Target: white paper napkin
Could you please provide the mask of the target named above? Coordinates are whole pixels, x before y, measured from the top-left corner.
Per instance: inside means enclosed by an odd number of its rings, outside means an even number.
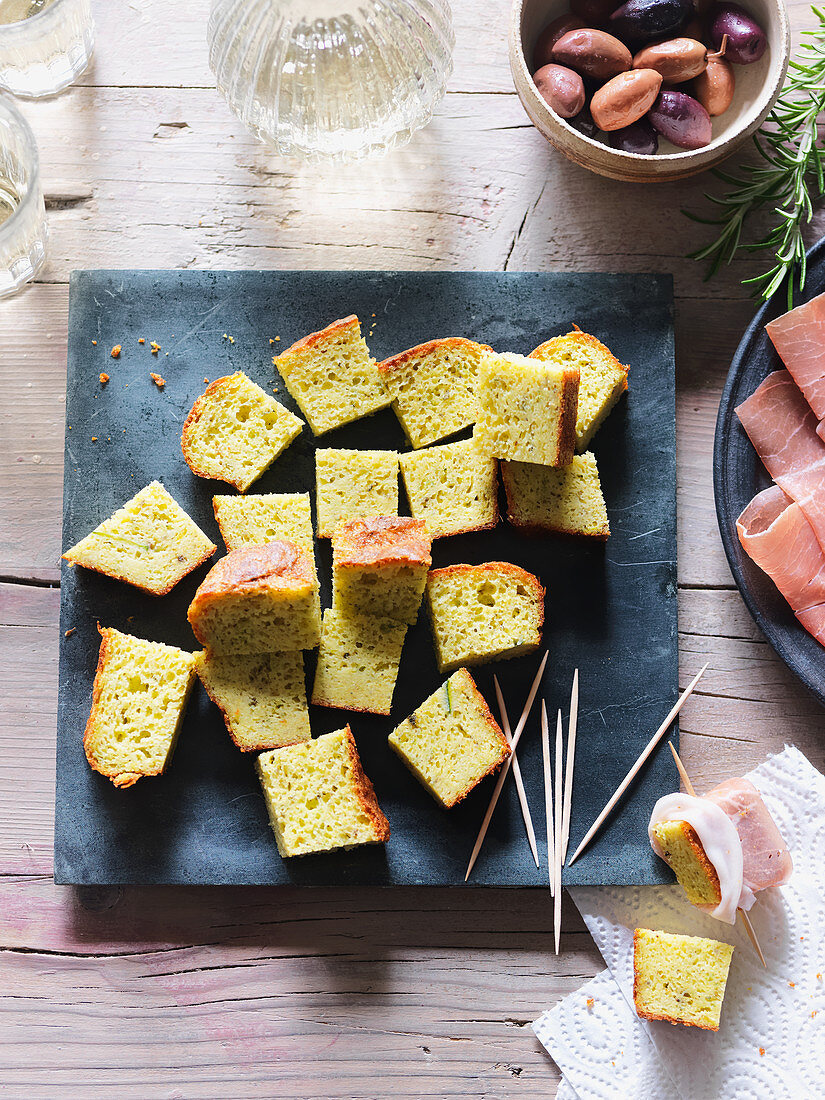
[[[761,892],[750,915],[769,967],[763,969],[740,923],[733,929],[689,906],[680,887],[579,887],[570,891],[609,968],[534,1022],[534,1031],[566,1076],[558,1096],[591,1100],[615,1100],[616,1096],[661,1100],[805,1100],[825,1097],[825,779],[796,748],[787,748],[748,774],[759,789],[793,855],[795,872],[786,887]],[[723,939],[735,946],[719,1033],[638,1019],[633,1008],[632,939],[636,926]]]

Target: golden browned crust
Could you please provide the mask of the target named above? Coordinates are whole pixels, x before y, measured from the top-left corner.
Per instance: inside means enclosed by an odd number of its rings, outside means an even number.
[[[544,624],[544,611],[545,589],[537,577],[520,567],[506,562],[487,562],[474,565],[468,564],[457,564],[429,571],[428,582],[450,576],[469,573],[488,572],[500,575],[503,571],[530,589],[532,599],[538,606],[537,630],[540,635]]]
[[[467,797],[472,790],[484,779],[498,771],[504,762],[511,754],[511,750],[503,732],[493,716],[485,699],[478,689],[474,679],[468,669],[462,668],[452,675],[462,674],[470,690],[474,695],[482,711],[482,719],[501,744],[501,752],[499,760],[492,763],[486,771],[454,798],[444,804],[447,808],[451,808]]]
[[[638,1000],[638,986],[639,972],[637,960],[638,947],[640,940],[640,934],[644,929],[634,929],[634,980],[633,989],[634,1005],[637,1016],[642,1019],[653,1021],[659,1020],[690,1027],[695,1027],[703,1030],[718,1031],[718,1026],[705,1025],[692,1021],[688,1021],[665,1014],[654,1013],[642,1008]]]
[[[336,567],[358,567],[371,565],[402,564],[431,566],[431,540],[424,522],[408,517],[380,516],[345,521],[333,533],[332,540]]]
[[[555,337],[542,343],[530,353],[529,357],[543,360],[548,352],[554,351],[561,341],[569,340],[573,338],[576,343],[588,345],[603,354],[611,360],[611,365],[617,370],[623,372],[624,378],[622,391],[628,390],[628,366],[621,363],[605,345],[595,337],[582,331],[578,325],[574,324],[571,332],[563,336]]]
[[[557,525],[526,522],[520,518],[515,509],[516,495],[512,480],[512,475],[509,468],[509,463],[502,461],[500,465],[502,482],[504,486],[507,503],[507,516],[510,523],[526,534],[532,536],[541,536],[549,532],[566,538],[577,539],[586,539],[590,541],[606,541],[610,534],[609,523],[606,530],[590,533],[584,533]]]
[[[100,766],[94,754],[92,740],[99,702],[101,689],[101,681],[105,665],[112,632],[111,628],[101,628],[97,622],[97,628],[101,636],[101,642],[93,685],[92,706],[84,732],[83,743],[85,755],[91,768],[108,779],[118,788],[125,788],[133,785],[143,776],[162,774],[158,771],[137,773],[131,772],[118,773],[114,775],[110,774]]]
[[[578,411],[578,397],[580,374],[578,367],[566,367],[562,369],[563,374],[557,455],[556,466],[568,466],[572,461],[575,453],[576,437],[576,427]]]
[[[385,842],[389,839],[390,833],[389,823],[379,806],[372,783],[363,770],[355,741],[348,724],[344,729],[348,753],[353,772],[353,779],[355,786],[355,794],[363,810],[371,820],[375,829],[377,842]]]
[[[391,712],[391,707],[387,709],[381,709],[361,707],[353,704],[336,701],[332,702],[313,693],[311,700],[312,705],[325,707],[338,710],[344,710],[351,713],[368,714],[373,714],[383,716],[389,716]]]
[[[378,364],[379,372],[388,373],[405,368],[411,360],[419,359],[433,352],[453,348],[468,349],[472,348],[482,351],[492,351],[493,349],[486,345],[482,345],[462,337],[448,337],[429,341],[398,353]]]
[[[163,596],[167,594],[187,575],[208,560],[217,551],[217,546],[212,543],[212,549],[205,549],[202,555],[193,560],[190,567],[185,574],[159,588],[151,588],[127,578],[118,572],[106,570],[94,565],[81,564],[81,568],[96,572],[130,585],[141,591],[153,596]],[[77,564],[76,560],[68,556],[68,552],[61,557],[73,567]]]
[[[213,475],[198,467],[197,462],[192,453],[189,441],[189,437],[192,427],[196,425],[202,415],[208,398],[234,375],[220,377],[210,383],[207,388],[195,401],[184,423],[181,436],[181,443],[183,455],[187,464],[196,475],[212,479]],[[240,490],[240,486],[226,477],[220,480],[226,480]]]
[[[294,343],[273,359],[274,366],[278,367],[279,361],[292,354],[310,350],[321,344],[328,342],[330,338],[350,328],[356,328],[360,336],[360,325],[359,318],[355,315],[349,315],[333,322],[321,330],[307,335]]]

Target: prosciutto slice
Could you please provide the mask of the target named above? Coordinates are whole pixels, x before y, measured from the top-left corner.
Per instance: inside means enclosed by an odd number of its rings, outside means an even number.
[[[818,420],[825,420],[825,293],[794,309],[766,325],[766,331],[781,359],[807,400]]]
[[[736,778],[724,782],[709,792],[704,798],[717,805],[735,825],[741,842],[743,858],[743,884],[754,893],[766,888],[780,886],[789,881],[793,868],[792,858],[775,822],[755,785],[747,778]]]
[[[788,371],[780,370],[769,375],[749,398],[736,408],[736,412],[755,449],[775,482],[803,511],[821,546],[825,547],[825,443],[817,434],[817,421],[811,409]]]

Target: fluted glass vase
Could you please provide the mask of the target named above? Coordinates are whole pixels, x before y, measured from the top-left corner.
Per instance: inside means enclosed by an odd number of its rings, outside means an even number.
[[[430,120],[452,70],[453,29],[447,0],[212,0],[208,29],[210,64],[219,88],[238,117],[258,137],[274,146],[280,154],[347,160],[383,153],[405,142]]]

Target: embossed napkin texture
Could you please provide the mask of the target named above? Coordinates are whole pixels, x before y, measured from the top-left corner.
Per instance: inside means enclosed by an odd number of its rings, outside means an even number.
[[[565,1074],[558,1095],[562,1100],[615,1100],[619,1097],[665,1100],[816,1100],[825,1094],[825,779],[796,748],[789,747],[747,775],[760,790],[794,856],[794,875],[785,887],[761,892],[750,914],[768,965],[763,969],[740,923],[733,929],[689,906],[680,887],[579,887],[570,892],[609,968],[536,1020],[533,1030]],[[633,1008],[632,940],[634,927],[646,927],[725,940],[735,946],[719,1033],[638,1019]]]

